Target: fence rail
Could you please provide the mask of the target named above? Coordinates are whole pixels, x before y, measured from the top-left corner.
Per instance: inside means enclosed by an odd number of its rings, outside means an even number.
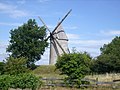
[[[89,85],[85,84],[81,84],[80,87],[91,87],[104,86],[112,86],[112,88],[120,88],[120,85],[119,87],[120,83],[120,79],[114,80],[110,82],[101,82],[97,80],[99,79],[90,79],[84,78],[86,79],[82,79],[82,81],[88,81],[93,83],[95,84],[87,84]],[[44,86],[49,86],[50,88],[50,86],[54,87],[55,86],[59,86],[66,87],[67,86],[64,81],[64,79],[58,78],[42,78],[43,82],[45,83]],[[119,84],[117,87],[116,82],[119,83]],[[70,84],[70,86],[74,87],[74,85]]]

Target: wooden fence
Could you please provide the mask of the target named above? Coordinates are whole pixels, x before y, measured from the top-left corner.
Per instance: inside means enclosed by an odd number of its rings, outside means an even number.
[[[85,78],[87,79],[82,79],[82,81],[88,81],[93,84],[87,84],[89,85],[85,84],[81,84],[80,87],[97,87],[101,86],[103,86],[101,87],[106,86],[114,88],[120,88],[120,79],[114,80],[110,82],[101,82],[97,80],[99,79],[89,79]],[[59,86],[66,87],[67,86],[64,81],[64,79],[56,78],[42,78],[43,82],[44,82],[44,86],[52,87]],[[71,85],[69,86],[74,87],[74,85]]]

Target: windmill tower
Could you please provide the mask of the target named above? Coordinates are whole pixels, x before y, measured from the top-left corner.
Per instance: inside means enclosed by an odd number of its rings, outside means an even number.
[[[66,35],[64,30],[61,24],[69,14],[71,11],[71,9],[58,24],[52,32],[50,30],[40,17],[39,18],[49,32],[50,34],[46,39],[46,40],[50,39],[50,51],[49,64],[53,65],[54,64],[56,63],[57,57],[65,53],[69,53],[68,44],[68,40],[67,35]]]
[[[68,40],[67,35],[66,35],[64,30],[61,25],[55,30],[55,31],[53,35],[54,39],[53,37],[50,41],[50,57],[49,64],[55,64],[57,57],[58,56],[63,54],[64,53],[69,53],[68,46]]]

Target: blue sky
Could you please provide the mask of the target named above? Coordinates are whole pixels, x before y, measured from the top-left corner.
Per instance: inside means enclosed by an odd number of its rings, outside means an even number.
[[[100,53],[100,47],[101,47],[105,44],[109,43],[116,36],[120,36],[120,0],[0,0],[0,60],[2,60],[7,57],[6,48],[9,43],[10,35],[9,33],[11,29],[15,29],[16,28],[24,23],[26,23],[28,19],[33,18],[31,19],[36,19],[37,23],[42,27],[42,23],[39,21],[38,16],[40,16],[48,26],[51,30],[55,27],[59,20],[60,19],[71,9],[72,9],[72,11],[62,24],[63,27],[69,39],[69,47],[71,50],[73,46],[74,47],[79,51],[87,51],[91,56],[95,57],[99,55]],[[48,48],[42,58],[37,64],[48,64],[49,56],[49,48]]]

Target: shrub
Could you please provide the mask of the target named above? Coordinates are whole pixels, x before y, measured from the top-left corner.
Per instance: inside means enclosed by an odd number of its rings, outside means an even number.
[[[13,75],[1,75],[0,78],[0,90],[8,90],[10,88],[21,88],[22,89],[29,88],[33,90],[35,90],[41,86],[42,85],[42,81],[40,80],[41,79],[32,74],[24,73],[25,74]]]
[[[60,70],[61,72],[61,74],[67,75],[66,81],[68,82],[66,83],[74,84],[78,86],[81,84],[85,83],[87,82],[82,82],[81,79],[85,77],[86,74],[90,71],[89,67],[90,61],[91,59],[87,53],[78,53],[74,52],[69,54],[64,54],[61,56],[59,56],[56,64],[56,68]]]
[[[28,72],[29,71],[26,64],[27,59],[24,57],[14,58],[10,56],[10,57],[6,59],[6,62],[4,67],[5,73],[6,74],[15,75]]]

